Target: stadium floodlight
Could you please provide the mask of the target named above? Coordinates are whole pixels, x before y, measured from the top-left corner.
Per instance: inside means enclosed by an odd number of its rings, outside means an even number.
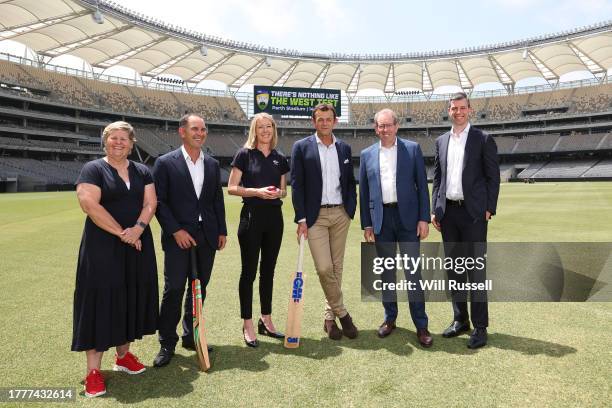
[[[99,8],[99,1],[96,1],[96,9],[92,16],[93,21],[98,24],[103,24],[104,22],[104,18]]]
[[[93,21],[98,24],[103,24],[104,22],[104,18],[102,14],[99,10],[96,10],[92,16]]]

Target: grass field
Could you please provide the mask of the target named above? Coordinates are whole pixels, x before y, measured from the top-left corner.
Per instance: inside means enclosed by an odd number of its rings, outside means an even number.
[[[358,218],[352,223],[346,253],[344,279],[345,301],[361,333],[356,340],[330,341],[322,331],[323,296],[307,249],[305,259],[306,287],[302,347],[293,351],[285,350],[279,341],[259,336],[261,347],[250,350],[242,341],[237,288],[240,270],[239,248],[236,236],[240,199],[226,196],[229,236],[227,249],[218,254],[205,305],[209,343],[215,346],[210,373],[200,373],[193,353],[179,348],[171,364],[163,369],[149,368],[143,375],[135,376],[112,372],[112,351],[105,355],[102,368],[107,380],[107,396],[85,401],[80,383],[85,371],[85,355],[71,352],[72,302],[78,246],[84,220],[74,193],[0,194],[0,304],[2,327],[0,334],[0,387],[78,387],[77,403],[94,407],[112,406],[118,403],[145,406],[441,406],[606,406],[610,405],[612,374],[612,303],[490,303],[489,346],[474,352],[466,348],[467,336],[446,340],[439,335],[451,320],[451,306],[446,303],[427,303],[434,346],[426,350],[418,347],[406,304],[401,304],[398,330],[382,341],[374,334],[383,317],[382,305],[360,301],[359,278],[359,243],[362,238]],[[584,183],[502,184],[498,214],[489,227],[489,241],[612,241],[612,183]],[[284,328],[290,273],[295,269],[296,245],[291,202],[285,202],[285,235],[276,273],[273,316],[278,327]],[[159,347],[155,335],[134,343],[132,350],[149,367]],[[157,244],[160,285],[163,289],[163,253]],[[158,245],[160,228],[153,222],[154,234]],[[430,240],[440,240],[439,234],[432,229]],[[259,310],[256,292],[254,312]]]

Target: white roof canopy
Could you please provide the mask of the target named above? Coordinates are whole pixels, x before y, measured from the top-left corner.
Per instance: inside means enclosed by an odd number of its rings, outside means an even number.
[[[246,84],[336,88],[353,93],[367,88],[388,92],[408,88],[430,91],[441,86],[456,86],[469,90],[480,84],[494,82],[512,87],[519,80],[537,76],[552,81],[572,71],[589,71],[595,75],[604,74],[612,67],[612,21],[561,33],[496,45],[461,50],[368,56],[337,54],[314,54],[241,43],[209,36],[164,23],[127,9],[114,2],[89,0],[0,0],[0,40],[10,39],[24,44],[40,55],[51,57],[67,54],[79,57],[96,67],[107,68],[117,65],[128,66],[144,76],[176,75],[189,82],[197,83],[205,79],[221,81],[234,89]],[[93,18],[98,9],[103,17],[101,25]]]

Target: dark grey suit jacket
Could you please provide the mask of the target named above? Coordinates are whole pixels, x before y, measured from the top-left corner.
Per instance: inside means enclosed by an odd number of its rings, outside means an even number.
[[[158,202],[156,215],[162,229],[162,246],[164,250],[170,246],[177,246],[172,234],[183,228],[195,238],[195,232],[199,227],[199,215],[202,217],[206,239],[211,248],[218,249],[218,235],[227,235],[222,187],[220,179],[220,169],[218,161],[204,153],[204,182],[199,200],[196,194],[188,168],[180,148],[159,157],[156,161],[153,171]]]
[[[466,209],[474,220],[484,220],[486,211],[496,214],[500,180],[499,162],[496,143],[492,137],[480,130],[471,126],[466,141],[463,165],[462,180],[462,185]],[[447,154],[450,135],[450,130],[436,139],[435,150],[435,160],[434,177],[432,191],[432,210],[439,222],[443,218],[446,208],[446,192]]]

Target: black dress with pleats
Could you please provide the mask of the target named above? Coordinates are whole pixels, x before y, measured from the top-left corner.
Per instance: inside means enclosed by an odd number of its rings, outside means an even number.
[[[86,218],[79,251],[73,311],[73,337],[71,350],[76,351],[95,350],[104,351],[156,332],[159,308],[156,258],[151,231],[148,225],[141,236],[142,252],[136,249],[95,225],[91,218]],[[88,163],[83,167],[76,184],[85,183],[97,185],[102,190],[100,203],[123,228],[134,226],[142,210],[145,186],[154,182],[149,169],[140,163],[129,162],[128,170],[130,183],[129,189],[116,170],[102,158]]]

